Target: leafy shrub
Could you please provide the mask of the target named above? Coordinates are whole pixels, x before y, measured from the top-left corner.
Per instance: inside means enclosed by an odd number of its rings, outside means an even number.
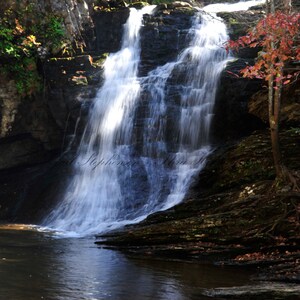
[[[32,3],[25,8],[15,11],[9,9],[4,12],[4,16],[0,20],[0,61],[1,73],[15,80],[18,92],[23,96],[31,94],[39,88],[41,80],[37,70],[37,61],[43,55],[48,54],[58,49],[62,49],[68,42],[65,37],[65,33],[62,19],[52,15],[43,16]]]

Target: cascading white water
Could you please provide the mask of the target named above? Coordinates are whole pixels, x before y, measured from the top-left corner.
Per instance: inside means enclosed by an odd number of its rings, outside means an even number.
[[[138,67],[140,59],[140,38],[139,33],[142,23],[143,15],[152,12],[155,6],[147,6],[141,10],[130,8],[130,15],[125,25],[122,46],[119,52],[109,55],[104,66],[105,81],[98,93],[90,112],[88,124],[85,130],[74,165],[74,177],[68,187],[64,199],[59,205],[46,219],[44,223],[49,226],[58,230],[69,231],[80,234],[101,231],[105,224],[118,220],[118,212],[122,205],[122,195],[118,177],[118,164],[125,161],[117,161],[118,153],[125,152],[130,139],[134,104],[140,92],[140,86],[137,76]]]
[[[208,5],[204,8],[204,10],[211,13],[226,12],[242,11],[247,10],[252,6],[263,4],[267,1],[265,0],[249,0],[251,1],[245,0],[241,0],[240,2],[234,3],[219,3]]]
[[[66,231],[81,235],[97,233],[141,220],[151,213],[168,208],[182,201],[195,175],[202,169],[211,150],[209,142],[209,131],[219,76],[228,59],[222,44],[228,39],[225,25],[213,12],[225,10],[224,6],[208,5],[203,11],[198,13],[189,34],[191,40],[190,44],[175,61],[159,67],[143,78],[137,78],[138,67],[140,59],[140,47],[139,32],[142,22],[143,14],[152,12],[153,7],[146,7],[139,11],[132,9],[124,31],[122,48],[119,52],[110,55],[105,63],[105,81],[98,93],[89,116],[89,121],[83,136],[74,165],[74,175],[67,189],[64,199],[45,221],[45,225],[60,231]],[[141,91],[146,96],[147,102],[139,136],[135,129],[137,107],[140,105]],[[169,82],[179,74],[184,74],[174,88]],[[171,96],[175,89],[180,97],[175,101]],[[249,1],[239,6],[239,10],[248,8]],[[263,1],[257,0],[251,2],[256,4]],[[231,10],[229,3],[227,10]]]
[[[179,148],[175,156],[175,163],[176,167],[172,174],[175,179],[169,194],[162,208],[167,209],[177,204],[182,201],[192,181],[193,176],[197,175],[204,166],[207,158],[211,151],[209,143],[209,138],[210,126],[213,113],[214,102],[220,75],[229,59],[223,46],[228,39],[226,26],[221,19],[216,16],[216,13],[223,11],[229,12],[247,10],[252,6],[265,3],[265,0],[243,0],[237,3],[210,4],[202,9],[208,14],[199,14],[196,19],[193,26],[194,36],[190,47],[186,49],[180,57],[178,63],[187,63],[190,61],[191,68],[187,71],[188,76],[185,86],[182,91],[181,98],[180,137]]]
[[[185,86],[182,90],[181,97],[180,138],[180,145],[175,157],[176,171],[175,169],[176,178],[175,182],[164,206],[164,209],[168,208],[177,204],[183,199],[191,182],[192,177],[197,174],[202,169],[211,150],[209,143],[209,134],[213,111],[215,97],[221,72],[224,68],[227,62],[227,54],[223,46],[228,39],[225,24],[215,16],[199,14],[195,20],[194,31],[194,37],[192,46],[186,49],[181,56],[181,61],[184,62],[190,61],[192,67],[189,69]]]
[[[219,76],[227,61],[227,55],[223,45],[228,39],[225,24],[217,17],[199,12],[189,33],[192,38],[189,47],[185,49],[176,62],[170,63],[156,69],[143,79],[143,86],[148,89],[151,96],[150,109],[147,119],[150,124],[145,125],[144,136],[143,159],[149,180],[153,189],[149,196],[150,200],[147,204],[147,209],[151,208],[153,211],[166,209],[179,203],[183,198],[191,182],[191,178],[201,170],[210,151],[209,140],[209,132],[214,102]],[[178,72],[183,68],[185,75],[179,88],[180,98],[180,104],[179,119],[174,121],[180,124],[173,129],[173,135],[178,136],[178,146],[175,153],[169,152],[165,143],[166,133],[167,104],[165,102],[166,93],[168,89],[166,85],[168,79]],[[150,213],[146,210],[145,214]]]

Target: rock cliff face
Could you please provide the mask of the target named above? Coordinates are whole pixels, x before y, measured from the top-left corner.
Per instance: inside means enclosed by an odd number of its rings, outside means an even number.
[[[246,135],[257,129],[265,128],[265,123],[259,118],[249,112],[248,107],[248,102],[252,95],[262,89],[262,82],[259,80],[251,80],[243,78],[238,78],[231,73],[239,74],[239,70],[245,67],[246,63],[251,63],[254,58],[250,58],[246,59],[239,59],[228,64],[221,76],[219,89],[217,93],[213,122],[212,127],[213,137],[216,143],[220,143],[222,141],[227,141],[236,139]]]
[[[61,134],[59,129],[58,129],[45,101],[45,97],[41,92],[31,97],[22,98],[16,89],[15,82],[4,77],[0,81],[0,101],[1,109],[0,116],[1,120],[0,137],[0,150],[1,154],[0,165],[0,170],[23,165],[29,165],[47,161],[51,156],[51,152],[60,147]],[[39,155],[36,154],[34,149],[38,149]],[[26,140],[25,145],[22,143]]]
[[[44,88],[42,92],[36,92],[30,96],[23,97],[18,92],[13,76],[7,76],[1,72],[0,83],[0,187],[0,218],[13,220],[22,204],[30,199],[38,199],[46,191],[45,195],[51,192],[49,186],[59,174],[52,171],[54,165],[47,163],[60,152],[64,138],[64,128],[69,112],[73,110],[72,106],[63,117],[63,123],[51,108],[56,105],[59,112],[59,106],[68,106],[60,97],[54,104],[51,100],[52,90],[51,78],[58,78],[62,71],[54,62],[41,60],[38,64],[38,70],[44,81]],[[65,39],[91,50],[95,47],[94,28],[90,14],[93,10],[92,5],[94,1],[58,0],[47,0],[15,1],[9,0],[1,3],[0,12],[0,18],[4,17],[4,12],[9,8],[13,11],[23,11],[30,10],[30,7],[35,7],[39,15],[54,16],[61,19],[65,33]],[[76,71],[82,70],[84,59],[79,58],[75,67]],[[52,62],[53,66],[52,70],[56,70],[57,74],[47,72]],[[56,191],[54,187],[59,185],[59,179],[51,188]],[[70,85],[77,87],[75,83],[70,80]],[[52,41],[48,41],[46,46],[51,45]],[[80,74],[73,73],[80,79]],[[55,168],[62,176],[62,171]],[[69,82],[65,79],[62,83]]]
[[[0,153],[9,152],[9,156],[2,155],[2,163],[0,160],[0,170],[7,169],[18,166],[30,165],[49,160],[52,151],[56,151],[61,148],[64,132],[60,119],[52,112],[53,102],[51,99],[51,83],[47,77],[49,63],[40,61],[39,66],[39,72],[42,77],[45,75],[43,92],[37,92],[29,97],[23,97],[18,93],[15,82],[11,77],[1,76],[0,85],[1,124],[0,133]],[[8,8],[14,11],[25,11],[33,7],[40,16],[52,15],[63,20],[63,28],[65,32],[65,39],[78,45],[86,46],[87,49],[92,49],[94,45],[94,36],[93,23],[90,16],[93,1],[60,0],[24,1],[9,1],[1,4],[0,13],[1,17]],[[65,106],[64,101],[60,101],[60,106]],[[35,155],[38,148],[39,155]],[[62,70],[57,70],[58,75]],[[76,71],[80,70],[79,65]],[[26,145],[22,144],[24,140]],[[18,158],[22,155],[22,159]],[[48,76],[53,76],[53,73]]]
[[[83,129],[86,122],[86,116],[92,99],[95,97],[97,89],[101,86],[102,80],[103,63],[108,53],[115,52],[119,50],[121,46],[122,36],[122,29],[129,15],[129,8],[122,8],[113,12],[101,11],[95,11],[93,15],[96,39],[95,48],[86,52],[90,54],[80,55],[72,58],[60,59],[49,59],[44,65],[44,71],[48,87],[48,98],[47,103],[53,116],[58,126],[64,131],[67,138],[66,143],[73,138],[75,130],[80,133]],[[188,41],[187,35],[192,21],[192,16],[195,11],[190,5],[186,4],[186,6],[182,5],[178,8],[172,6],[168,7],[165,5],[160,6],[153,15],[144,17],[144,25],[141,30],[141,53],[140,76],[146,75],[151,70],[170,61],[175,60],[177,55],[182,51]]]
[[[192,18],[196,11],[188,5],[184,7],[172,8],[172,6],[162,5],[159,6],[154,14],[145,16],[144,25],[141,31],[141,76],[145,75],[152,70],[159,66],[175,60],[188,43],[188,32],[192,24]]]
[[[40,73],[43,74],[46,91],[42,94],[37,94],[29,99],[21,99],[15,90],[13,81],[0,80],[2,110],[1,115],[1,138],[27,134],[46,150],[60,149],[62,145],[66,145],[73,137],[75,131],[82,131],[89,105],[102,81],[102,65],[107,54],[119,50],[122,36],[122,28],[128,17],[129,9],[125,7],[119,9],[93,10],[94,1],[90,0],[83,1],[69,0],[60,1],[56,0],[49,0],[37,1],[30,1],[38,6],[42,14],[52,14],[62,18],[66,33],[66,38],[86,46],[84,55],[80,53],[72,57],[60,58],[50,58],[40,64]],[[141,60],[140,74],[144,75],[154,68],[167,62],[175,59],[185,46],[188,39],[187,34],[191,25],[194,9],[188,4],[179,4],[160,5],[152,16],[145,16],[141,36]],[[255,84],[250,84],[228,77],[226,71],[222,79],[222,90],[218,102],[221,106],[216,109],[216,118],[221,120],[214,131],[219,132],[218,126],[223,127],[233,121],[238,120],[241,113],[245,114],[246,103],[247,99],[254,91]],[[2,13],[6,8],[19,9],[23,6],[27,5],[27,1],[7,1],[1,9]],[[227,19],[231,31],[235,32],[240,30],[231,25],[229,20],[241,18],[240,25],[245,18],[240,15],[230,16],[225,14],[221,16]],[[240,92],[235,93],[238,97],[232,97],[227,90],[231,90],[233,84]],[[229,128],[226,136],[235,135],[234,128]],[[217,1],[200,1],[201,5],[213,3]],[[234,105],[225,105],[225,97],[231,101]],[[226,110],[219,119],[217,112]],[[243,53],[242,57],[250,58],[249,53]],[[250,53],[252,59],[254,54]]]

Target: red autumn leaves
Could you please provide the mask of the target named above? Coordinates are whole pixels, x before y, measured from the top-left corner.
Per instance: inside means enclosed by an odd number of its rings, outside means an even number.
[[[229,41],[226,46],[227,49],[231,49],[236,51],[240,48],[248,47],[252,48],[259,47],[262,49],[258,54],[255,64],[252,66],[247,66],[241,70],[243,77],[263,79],[267,81],[273,76],[275,82],[281,81],[284,85],[290,83],[291,79],[299,74],[299,71],[288,71],[283,69],[288,63],[298,61],[300,60],[300,13],[285,13],[278,10],[276,13],[267,15],[264,19],[260,20],[255,27],[250,30],[247,35],[241,37],[235,41]]]

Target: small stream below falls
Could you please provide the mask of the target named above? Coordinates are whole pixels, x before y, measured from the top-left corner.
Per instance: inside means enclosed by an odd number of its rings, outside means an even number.
[[[159,300],[179,300],[192,299],[203,300],[212,298],[204,295],[215,295],[214,299],[228,299],[216,295],[222,290],[216,289],[222,287],[227,293],[232,290],[234,294],[243,290],[255,290],[266,285],[249,286],[249,279],[254,271],[233,267],[224,267],[201,264],[129,258],[117,251],[99,249],[94,243],[94,239],[88,238],[75,239],[70,238],[56,239],[50,233],[40,232],[33,228],[16,225],[17,226],[0,226],[0,299],[11,300],[24,300],[47,299],[51,300],[72,299],[93,300],[91,299],[134,300],[152,299]],[[295,289],[295,287],[287,285],[280,289]],[[259,296],[255,299],[269,299]],[[240,299],[248,299],[244,297]]]
[[[49,235],[35,231],[28,231],[2,230],[0,245],[0,280],[1,284],[0,291],[0,299],[22,300],[33,299],[125,299],[131,300],[150,299],[191,299],[205,288],[220,286],[230,286],[234,284],[245,284],[250,274],[242,271],[239,276],[235,276],[235,270],[220,269],[209,266],[200,266],[191,264],[129,259],[117,251],[98,249],[94,244],[92,239],[52,239]]]

